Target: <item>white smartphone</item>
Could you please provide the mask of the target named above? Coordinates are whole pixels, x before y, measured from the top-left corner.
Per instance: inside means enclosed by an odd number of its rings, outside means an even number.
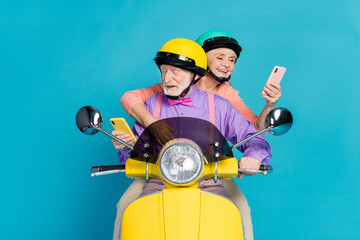
[[[272,71],[266,83],[274,83],[279,84],[281,81],[286,71],[286,69],[285,67],[275,66]],[[263,90],[262,93],[262,94],[266,94]]]

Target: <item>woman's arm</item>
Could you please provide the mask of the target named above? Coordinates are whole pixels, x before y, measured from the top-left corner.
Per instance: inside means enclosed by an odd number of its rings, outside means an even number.
[[[146,127],[152,123],[157,120],[157,119],[152,116],[143,104],[149,97],[159,92],[163,92],[162,83],[157,83],[152,86],[145,88],[129,91],[124,94],[120,100],[120,102],[125,111],[139,123],[143,126]]]
[[[131,109],[129,115],[133,118],[141,125],[145,128],[147,127],[154,122],[158,120],[157,118],[153,117],[153,116],[146,108],[143,103],[136,103]]]
[[[279,84],[275,84],[269,83],[271,84],[266,84],[264,88],[265,94],[261,94],[262,97],[266,99],[266,104],[259,116],[256,120],[256,125],[258,129],[264,129],[265,127],[265,119],[267,115],[270,111],[276,107],[276,103],[281,96],[281,87]]]
[[[128,113],[132,117],[141,125],[149,130],[154,138],[161,146],[174,138],[171,127],[165,122],[160,121],[152,115],[144,105],[144,102],[152,95],[163,91],[162,84],[155,84],[155,85],[142,89],[126,92],[120,100],[123,107]],[[157,121],[159,122],[156,123],[149,127],[153,123]]]
[[[276,107],[276,103],[281,96],[281,86],[278,84],[266,84],[264,88],[265,95],[260,95],[267,100],[265,106],[259,116],[253,113],[251,109],[245,105],[243,101],[239,96],[238,91],[235,90],[230,86],[222,84],[221,85],[217,93],[220,96],[230,101],[235,108],[243,115],[245,119],[251,122],[254,127],[258,130],[265,129],[265,119],[270,110],[274,109]]]

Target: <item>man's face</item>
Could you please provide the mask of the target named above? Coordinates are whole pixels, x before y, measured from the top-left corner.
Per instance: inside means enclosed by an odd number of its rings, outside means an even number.
[[[176,67],[169,65],[163,64],[160,66],[161,72],[161,76],[165,95],[172,96],[179,96],[184,90],[184,89],[188,87],[192,79],[193,74],[189,71]]]

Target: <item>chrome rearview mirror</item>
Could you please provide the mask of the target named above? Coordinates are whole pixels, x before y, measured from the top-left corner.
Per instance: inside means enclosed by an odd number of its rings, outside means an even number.
[[[88,135],[93,135],[100,131],[101,132],[112,138],[118,142],[133,150],[133,147],[127,143],[120,139],[114,136],[101,128],[103,123],[102,116],[99,110],[98,111],[95,107],[89,106],[85,106],[81,108],[80,108],[76,116],[76,124],[80,131]]]
[[[280,107],[273,109],[268,113],[266,117],[265,124],[266,129],[270,134],[275,135],[280,135],[284,134],[289,131],[291,127],[293,122],[293,118],[291,113],[288,109]]]
[[[103,121],[102,118],[101,113],[95,108],[91,106],[84,106],[77,112],[76,119],[76,124],[80,131],[88,135],[93,135],[99,132],[102,126]]]
[[[293,118],[291,112],[287,109],[282,107],[278,107],[276,108],[271,110],[266,117],[265,122],[265,128],[261,130],[249,137],[245,139],[240,142],[235,144],[230,148],[231,150],[234,148],[239,146],[257,136],[265,132],[268,132],[273,135],[280,135],[284,134],[289,131],[291,127],[293,122]]]

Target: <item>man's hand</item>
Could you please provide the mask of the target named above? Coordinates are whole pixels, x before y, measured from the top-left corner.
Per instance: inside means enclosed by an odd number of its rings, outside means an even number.
[[[161,120],[153,123],[149,126],[147,128],[150,132],[156,141],[160,146],[164,146],[166,143],[175,138],[173,134],[172,135],[173,130],[165,121],[161,121]]]
[[[281,96],[281,86],[278,84],[271,83],[267,83],[264,87],[263,89],[265,93],[260,95],[267,100],[266,104],[270,107],[273,107]]]
[[[112,131],[112,135],[113,135],[118,138],[122,140],[132,146],[134,145],[134,139],[130,135],[125,133],[121,131]],[[113,139],[111,139],[112,142],[114,147],[118,150],[121,150],[128,149],[127,147]]]
[[[249,157],[242,157],[239,161],[238,165],[240,169],[253,169],[257,170],[259,169],[261,164],[259,160]],[[241,180],[243,177],[243,175],[248,176],[254,175],[254,173],[238,173],[238,176]]]

